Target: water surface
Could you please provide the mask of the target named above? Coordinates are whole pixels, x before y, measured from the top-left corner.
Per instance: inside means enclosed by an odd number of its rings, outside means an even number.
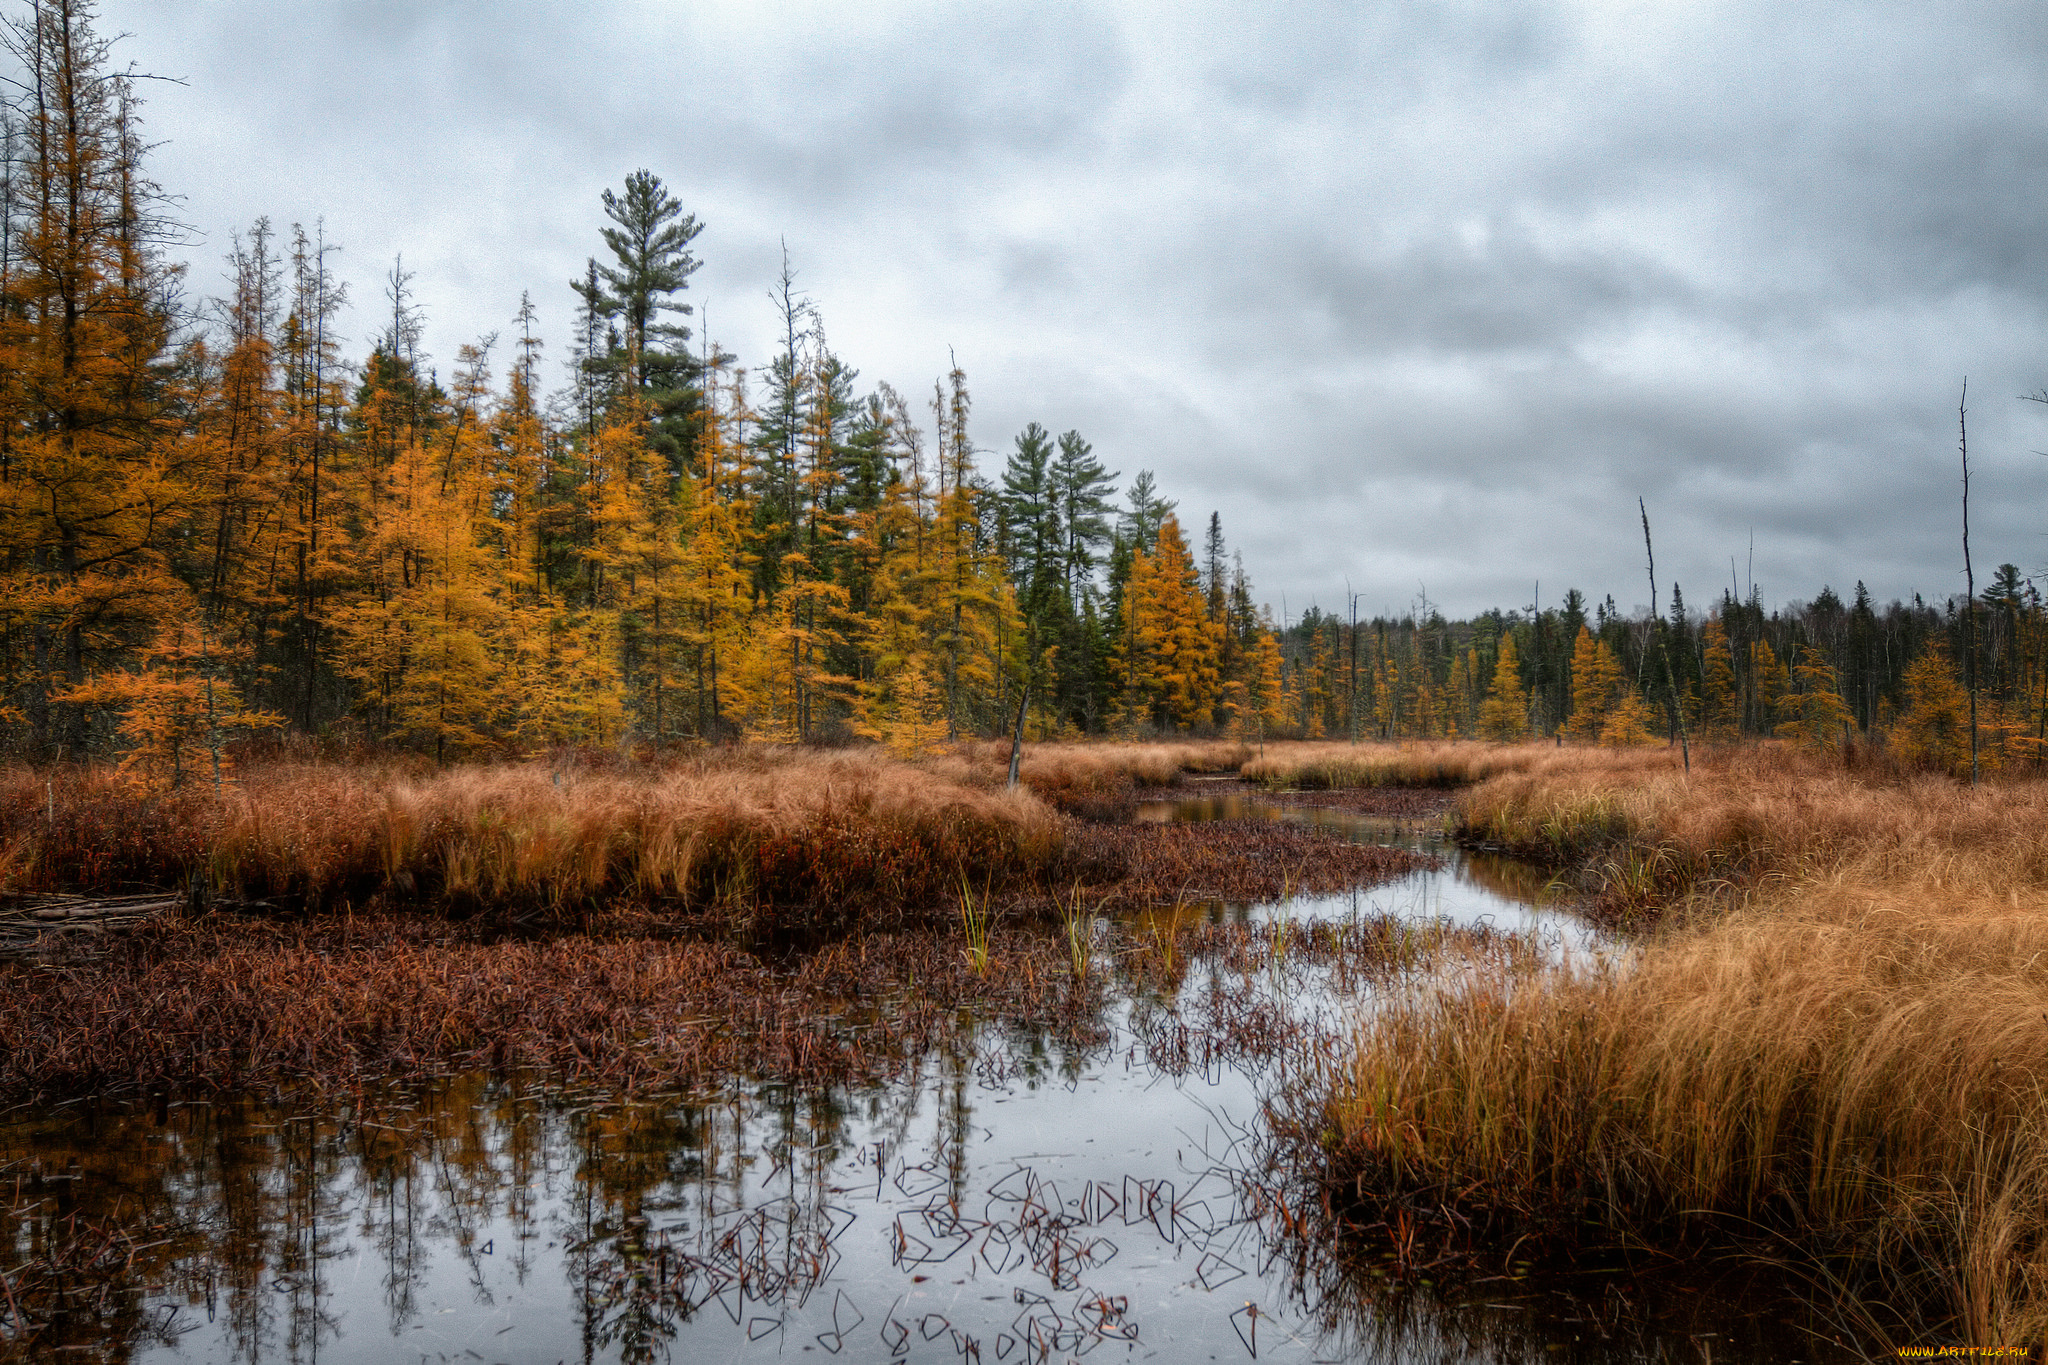
[[[975,1361],[1164,1360],[1610,1362],[1822,1360],[1775,1300],[1699,1285],[1652,1292],[1617,1265],[1541,1269],[1517,1261],[1453,1289],[1370,1262],[1340,1263],[1285,1201],[1291,1182],[1269,1166],[1261,1103],[1300,1083],[1299,1059],[1243,1043],[1287,1019],[1329,1022],[1371,1002],[1307,963],[1240,973],[1204,961],[1165,979],[1128,973],[1101,954],[1095,968],[1117,980],[1093,1042],[1071,1045],[966,1013],[945,1045],[892,1086],[807,1088],[738,1079],[719,1094],[625,1100],[485,1075],[326,1101],[60,1106],[0,1118],[0,1193],[18,1262],[40,1256],[74,1267],[62,1282],[9,1285],[55,1315],[17,1354],[54,1360],[233,1361]],[[1303,821],[1437,855],[1436,866],[1357,896],[1299,899],[1285,906],[1207,905],[1201,916],[1266,932],[1276,920],[1385,915],[1542,935],[1567,947],[1595,941],[1535,871],[1455,849],[1416,825],[1228,799],[1147,807],[1145,819],[1267,818]]]

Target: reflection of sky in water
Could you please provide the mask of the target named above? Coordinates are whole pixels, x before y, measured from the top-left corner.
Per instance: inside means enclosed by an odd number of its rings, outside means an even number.
[[[1415,871],[1380,886],[1339,895],[1294,897],[1285,912],[1297,916],[1387,915],[1470,926],[1486,925],[1505,932],[1531,935],[1560,951],[1576,953],[1599,948],[1607,942],[1603,934],[1570,908],[1568,899],[1551,889],[1551,877],[1541,869],[1512,858],[1462,848],[1443,836],[1441,820],[1383,818],[1318,807],[1278,806],[1235,794],[1142,804],[1137,818],[1153,822],[1192,822],[1226,819],[1264,819],[1300,824],[1330,831],[1355,841],[1403,849],[1435,857],[1440,865]],[[1259,920],[1273,916],[1277,906],[1229,907]]]
[[[1311,1360],[1314,1334],[1239,1202],[1235,1147],[1258,1112],[1254,1078],[1228,1066],[1171,1079],[1146,1064],[1144,1024],[1126,1017],[1110,1049],[1065,1059],[982,1032],[979,1046],[926,1064],[912,1084],[837,1099],[765,1086],[718,1106],[515,1103],[502,1089],[470,1081],[439,1102],[380,1113],[378,1126],[188,1106],[78,1126],[44,1123],[41,1142],[18,1129],[5,1142],[11,1159],[33,1145],[59,1161],[67,1140],[91,1142],[101,1178],[171,1201],[202,1233],[184,1267],[158,1266],[147,1312],[177,1343],[140,1351],[141,1360],[748,1360],[806,1352],[858,1360],[1062,1360],[1097,1349],[1170,1359],[1246,1358],[1255,1320],[1259,1359]],[[1182,995],[1204,989],[1192,972]]]
[[[1585,1314],[1495,1280],[1469,1302],[1383,1298],[1317,1259],[1298,1280],[1246,1203],[1260,1138],[1259,1099],[1289,1081],[1274,1063],[1246,1068],[1200,1058],[1178,1077],[1152,1064],[1147,1044],[1221,1037],[1220,1015],[1260,997],[1343,1032],[1366,1002],[1333,989],[1328,971],[1294,963],[1244,976],[1196,964],[1173,995],[1111,1005],[1111,1041],[1078,1056],[972,1020],[907,1083],[849,1093],[739,1084],[718,1104],[624,1103],[521,1095],[477,1076],[449,1082],[438,1097],[273,1111],[246,1102],[113,1112],[66,1105],[0,1122],[0,1175],[51,1175],[28,1191],[96,1226],[127,1228],[133,1251],[95,1303],[40,1344],[71,1360],[368,1362],[747,1361],[787,1358],[887,1361],[1251,1360],[1409,1362],[1625,1365],[1697,1357],[1704,1338],[1722,1362],[1788,1359],[1784,1341],[1702,1295],[1685,1301],[1709,1320],[1590,1336]],[[1325,810],[1274,813],[1439,855],[1443,866],[1361,894],[1271,907],[1204,907],[1206,918],[1399,914],[1586,940],[1567,912],[1541,904],[1541,876],[1443,844],[1418,827]],[[1177,818],[1259,815],[1243,804]]]

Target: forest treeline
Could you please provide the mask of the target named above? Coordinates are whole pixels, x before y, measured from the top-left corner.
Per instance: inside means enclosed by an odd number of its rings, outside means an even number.
[[[860,383],[787,265],[774,285],[780,344],[751,371],[688,326],[698,221],[646,170],[604,195],[591,258],[572,288],[578,326],[566,384],[552,389],[529,295],[499,335],[459,348],[445,380],[421,349],[422,317],[401,262],[383,279],[380,331],[352,355],[336,326],[349,297],[322,231],[257,222],[234,243],[222,297],[194,306],[168,250],[164,193],[148,179],[133,77],[117,68],[84,0],[43,0],[7,27],[21,82],[0,129],[0,749],[31,761],[115,758],[152,783],[212,769],[252,732],[339,736],[451,758],[558,746],[877,739],[905,752],[1024,723],[1031,738],[1177,730],[1265,736],[1545,736],[1639,744],[1688,728],[1708,738],[1787,733],[1821,746],[1888,731],[1926,761],[1953,764],[1960,660],[1980,673],[1992,762],[2036,753],[2048,713],[2040,601],[2009,565],[1974,611],[1834,597],[1767,615],[1754,594],[1695,618],[1674,589],[1669,618],[1632,619],[1571,593],[1557,609],[1452,622],[1429,610],[1356,624],[1317,612],[1276,626],[1212,515],[1191,531],[1145,471],[1120,486],[1081,434],[1027,426],[996,459],[975,444],[968,376],[955,363],[924,397]]]
[[[1883,744],[1910,765],[1968,772],[1970,758],[1970,684],[1976,684],[1981,766],[2040,762],[2048,729],[2048,626],[2038,589],[2007,563],[1972,605],[1959,596],[1935,606],[1919,598],[1878,607],[1860,581],[1848,603],[1826,586],[1811,600],[1767,611],[1754,587],[1745,598],[1728,589],[1704,613],[1689,609],[1681,586],[1673,585],[1667,614],[1623,614],[1610,597],[1592,605],[1574,588],[1554,608],[1493,611],[1460,622],[1427,609],[1352,624],[1311,607],[1281,638],[1288,734],[1309,737],[1548,738],[1624,745],[1675,741],[1680,733],[1711,744],[1778,736],[1817,750]]]

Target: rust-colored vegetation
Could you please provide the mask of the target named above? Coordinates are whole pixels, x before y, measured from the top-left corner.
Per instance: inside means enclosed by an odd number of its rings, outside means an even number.
[[[1251,758],[1242,765],[1241,777],[1267,787],[1306,790],[1388,787],[1407,788],[1459,788],[1504,773],[1543,769],[1555,764],[1576,765],[1592,763],[1611,773],[1617,765],[1659,767],[1677,763],[1677,755],[1658,750],[1643,752],[1559,748],[1539,743],[1509,744],[1431,741],[1392,743],[1298,743],[1272,746],[1265,756]]]
[[[587,938],[487,942],[411,917],[308,923],[260,933],[241,923],[159,924],[116,940],[102,953],[41,970],[16,970],[0,1004],[0,1093],[49,1095],[142,1089],[224,1091],[309,1084],[323,1089],[486,1068],[631,1089],[688,1089],[734,1076],[769,1075],[810,1084],[881,1080],[956,1028],[956,1011],[971,1002],[986,1017],[1093,1036],[1102,999],[1098,977],[1076,977],[1051,936],[996,933],[986,972],[972,971],[958,936],[924,933],[860,935],[786,960],[716,941]]]
[[[717,1074],[775,1074],[801,1079],[872,1079],[926,1044],[945,1013],[970,1002],[984,1016],[1074,1022],[1098,1008],[1083,923],[1101,913],[1214,901],[1256,902],[1374,884],[1418,865],[1417,857],[1283,824],[1112,825],[1061,816],[1029,791],[1004,791],[989,746],[919,767],[865,754],[751,749],[653,767],[563,761],[420,772],[394,766],[254,765],[215,802],[211,787],[153,798],[103,772],[9,773],[0,786],[9,891],[120,891],[138,884],[205,890],[189,911],[100,936],[71,935],[0,967],[0,1093],[57,1095],[116,1089],[277,1085],[298,1077],[329,1085],[481,1066],[548,1070],[624,1086],[687,1085]],[[1075,790],[1215,753],[1098,753],[1077,748],[1030,756],[1029,778]]]
[[[951,894],[964,867],[999,887],[1056,872],[1063,854],[1062,822],[1030,795],[965,785],[869,754],[747,748],[651,770],[524,762],[417,773],[400,766],[278,765],[253,769],[217,801],[208,786],[155,797],[103,770],[40,772],[14,768],[0,778],[0,886],[18,892],[58,889],[108,891],[200,881],[218,897],[313,909],[413,901],[498,912],[579,911],[616,899],[724,912],[787,912],[839,922],[926,906]]]
[[[1197,785],[1139,790],[1139,800],[1189,801],[1247,798],[1265,806],[1334,810],[1380,819],[1408,821],[1441,819],[1453,809],[1454,793],[1435,787],[1415,788],[1386,786],[1297,790],[1267,787],[1234,779],[1204,779]]]
[[[1248,903],[1277,901],[1290,894],[1322,895],[1375,884],[1428,864],[1426,859],[1404,851],[1348,841],[1317,828],[1256,820],[1224,820],[1192,825],[1153,824],[1085,826],[1069,833],[1069,850],[1075,866],[1088,876],[1088,887],[1110,908],[1132,908],[1193,899]]]
[[[1495,940],[1483,931],[1413,927],[1379,916],[1336,924],[1211,924],[1181,903],[1154,923],[1091,919],[1087,952],[1076,958],[1060,934],[997,911],[981,954],[959,931],[872,932],[787,955],[716,940],[573,936],[489,942],[468,926],[391,916],[261,926],[214,915],[198,922],[163,921],[47,964],[10,966],[0,1008],[0,1096],[358,1089],[390,1078],[415,1079],[484,1069],[625,1091],[692,1091],[752,1076],[810,1085],[882,1082],[939,1046],[958,1043],[964,1021],[1036,1030],[1065,1048],[1091,1049],[1107,1039],[1111,982],[1173,991],[1196,962],[1230,973],[1318,968],[1346,987],[1422,966],[1447,945],[1474,950]],[[1247,1054],[1283,1043],[1240,1017],[1224,1043]]]
[[[1408,1227],[1433,1219],[1433,1237],[1464,1243],[1475,1229],[1567,1247],[1592,1240],[1665,1249],[1728,1240],[1891,1306],[1877,1330],[1936,1323],[1980,1346],[2041,1340],[2048,1325],[2048,855],[2048,781],[2014,781],[1972,789],[1941,777],[1894,780],[1770,748],[1696,760],[1691,777],[1633,754],[1588,754],[1497,776],[1460,797],[1465,832],[1551,859],[1600,866],[1610,883],[1640,868],[1640,905],[1679,899],[1685,910],[1628,958],[1595,971],[1522,961],[1416,989],[1361,1025],[1356,1054],[1298,1129],[1363,1222]]]

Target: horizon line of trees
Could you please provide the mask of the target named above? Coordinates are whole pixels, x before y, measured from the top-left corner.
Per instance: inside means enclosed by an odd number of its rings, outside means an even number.
[[[1704,613],[1690,610],[1677,584],[1665,615],[1619,612],[1611,596],[1592,604],[1575,588],[1555,608],[1493,611],[1454,621],[1424,604],[1400,617],[1377,616],[1354,624],[1313,607],[1280,633],[1284,704],[1268,733],[1295,737],[1556,739],[1615,744],[1677,742],[1681,720],[1692,739],[1723,743],[1778,737],[1829,751],[1872,741],[1893,745],[1908,762],[1967,774],[1970,756],[1967,677],[1978,679],[1981,757],[1992,768],[2048,758],[2048,614],[2038,587],[2007,563],[1972,603],[1959,595],[1936,605],[1918,596],[1879,607],[1860,581],[1849,603],[1825,586],[1812,600],[1767,610],[1754,587],[1746,601],[1728,590]]]
[[[689,327],[698,221],[645,169],[603,197],[602,249],[571,284],[578,329],[565,387],[547,391],[530,294],[498,335],[461,347],[445,384],[420,347],[422,316],[401,260],[383,280],[384,324],[359,362],[346,356],[336,322],[349,297],[323,233],[256,222],[232,247],[225,297],[188,307],[144,154],[132,74],[114,68],[86,0],[40,0],[3,33],[23,75],[0,123],[0,753],[35,761],[117,758],[144,780],[168,785],[220,767],[230,740],[264,730],[351,736],[449,758],[568,745],[873,738],[904,752],[1023,725],[1031,737],[1188,732],[1317,737],[1526,737],[1645,743],[1686,724],[1710,738],[1787,734],[1836,746],[1855,734],[1941,731],[1955,657],[1975,664],[2000,755],[2038,755],[2048,715],[2041,598],[2007,565],[1972,611],[1834,597],[1767,615],[1754,593],[1695,620],[1674,587],[1668,621],[1631,620],[1572,591],[1559,608],[1448,621],[1432,609],[1354,624],[1315,611],[1275,626],[1212,512],[1196,540],[1145,470],[1123,492],[1080,433],[1026,426],[991,479],[971,434],[972,397],[957,361],[918,402],[884,382],[863,391],[786,260],[773,290],[781,343],[753,373]]]

